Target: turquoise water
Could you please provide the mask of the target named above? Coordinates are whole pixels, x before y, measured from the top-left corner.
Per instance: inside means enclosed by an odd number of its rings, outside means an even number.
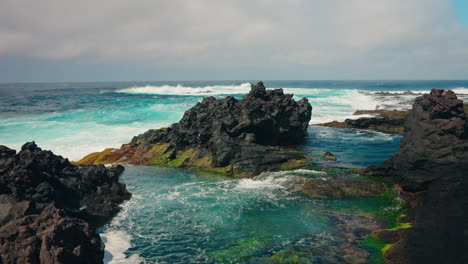
[[[348,244],[340,230],[336,228],[336,224],[343,224],[335,218],[348,214],[353,218],[359,213],[373,212],[377,208],[391,209],[392,204],[377,198],[337,200],[314,200],[288,190],[284,183],[293,176],[287,175],[257,179],[231,179],[199,172],[164,168],[127,166],[122,179],[134,195],[132,199],[124,205],[123,211],[109,224],[101,230],[107,248],[105,262],[118,263],[282,263],[273,261],[298,256],[302,261],[293,263],[342,263],[345,253],[341,246],[358,247],[353,244]],[[321,171],[320,176],[327,175]]]
[[[206,96],[222,97],[230,94],[239,98],[250,89],[249,81],[214,81],[204,82],[146,82],[124,83],[79,83],[27,84],[0,84],[0,143],[18,149],[23,142],[34,140],[41,146],[71,159],[76,160],[91,152],[99,151],[107,147],[117,147],[129,141],[132,137],[149,129],[164,127],[179,120],[185,111]],[[413,100],[418,94],[401,94],[405,91],[426,92],[433,88],[453,89],[464,96],[468,93],[468,81],[395,82],[374,81],[265,81],[267,88],[284,88],[286,92],[295,94],[297,98],[304,96],[308,98],[313,106],[312,124],[321,123],[336,120],[341,121],[352,116],[355,110],[383,108],[410,108]],[[395,94],[383,96],[375,92],[391,91]]]
[[[290,175],[269,175],[256,179],[229,179],[194,171],[147,167],[127,166],[122,179],[135,196],[123,206],[122,212],[100,231],[106,243],[106,263],[275,263],[286,262],[341,263],[345,254],[343,246],[356,247],[356,243],[349,244],[343,237],[343,219],[356,217],[369,211],[382,210],[393,205],[378,199],[318,200],[305,197],[288,189],[286,183],[295,178]],[[230,94],[240,99],[249,90],[251,81],[213,81],[207,82],[66,83],[42,84],[0,84],[0,144],[18,149],[24,142],[34,140],[40,147],[51,150],[72,160],[76,160],[89,153],[129,142],[133,136],[152,128],[164,127],[179,120],[185,111],[206,96],[222,97]],[[316,169],[323,167],[364,167],[382,162],[398,149],[400,136],[373,132],[340,130],[316,126],[312,124],[349,118],[355,110],[376,109],[409,109],[415,97],[434,88],[454,89],[463,99],[468,95],[468,81],[404,82],[369,81],[362,82],[328,81],[269,81],[264,84],[269,88],[282,88],[298,97],[306,96],[314,107],[307,142],[301,147],[304,152],[316,158],[325,151],[333,152],[339,159],[335,162],[316,159]],[[310,175],[333,177],[323,172],[318,173],[309,171]]]

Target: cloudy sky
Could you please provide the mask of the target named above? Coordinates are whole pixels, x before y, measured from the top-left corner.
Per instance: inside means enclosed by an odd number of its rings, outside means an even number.
[[[468,1],[462,0],[234,0],[230,1],[210,0],[110,0],[106,1],[86,0],[75,1],[55,0],[0,0],[0,82],[66,81],[209,80],[257,79],[468,79]]]

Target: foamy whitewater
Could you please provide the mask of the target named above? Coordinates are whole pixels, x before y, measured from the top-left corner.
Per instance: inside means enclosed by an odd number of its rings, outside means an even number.
[[[24,142],[34,140],[40,145],[72,160],[76,160],[89,153],[101,150],[107,147],[117,147],[129,141],[133,136],[152,128],[159,128],[167,126],[181,118],[183,112],[207,96],[223,97],[229,95],[239,98],[250,90],[250,82],[181,82],[129,83],[9,84],[0,85],[1,98],[0,107],[0,143],[18,149]],[[353,112],[357,110],[388,109],[409,109],[415,97],[434,88],[452,89],[464,98],[468,96],[467,84],[463,82],[389,82],[280,81],[265,82],[267,88],[284,88],[285,93],[293,93],[297,99],[304,97],[308,98],[314,108],[311,124],[317,124],[335,120],[340,121],[354,117]]]
[[[99,230],[106,245],[105,263],[268,263],[277,256],[296,254],[330,264],[330,258],[344,239],[334,228],[334,213],[359,210],[389,206],[379,199],[360,201],[311,200],[288,190],[289,186],[301,179],[297,174],[306,174],[312,177],[332,177],[323,171],[314,170],[263,174],[253,179],[228,179],[196,172],[152,167],[127,166],[121,179],[133,194],[132,199],[123,205],[123,210],[108,224]],[[0,84],[0,144],[19,150],[26,141],[34,141],[40,146],[75,161],[87,154],[129,142],[133,137],[150,129],[166,127],[180,119],[185,111],[207,96],[222,97],[233,96],[239,99],[250,90],[250,81],[195,81],[189,82],[103,83]],[[307,97],[314,108],[307,141],[303,146],[303,151],[315,158],[327,150],[339,158],[331,166],[350,167],[364,167],[382,162],[398,149],[400,136],[373,132],[340,130],[312,125],[336,120],[341,121],[353,117],[355,110],[394,109],[410,109],[414,99],[432,88],[453,89],[461,99],[468,99],[468,81],[265,81],[266,88],[284,88],[285,93],[293,93],[296,99]],[[321,161],[320,166],[328,166],[330,161]]]

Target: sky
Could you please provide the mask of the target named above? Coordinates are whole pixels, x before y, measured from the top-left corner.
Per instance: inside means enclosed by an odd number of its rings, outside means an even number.
[[[417,79],[468,79],[468,0],[290,0],[286,1],[266,0],[235,0],[230,1],[208,0],[110,0],[106,1],[84,0],[79,1],[57,0],[0,0],[0,82],[116,81],[199,80],[286,80],[299,79],[314,80]]]

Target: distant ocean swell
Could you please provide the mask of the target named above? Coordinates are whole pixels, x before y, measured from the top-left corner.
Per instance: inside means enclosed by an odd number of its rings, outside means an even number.
[[[121,83],[101,84],[84,84],[78,87],[58,85],[48,91],[48,84],[30,85],[29,90],[12,97],[1,97],[0,110],[4,103],[4,111],[0,113],[0,143],[18,149],[24,142],[34,140],[43,147],[72,160],[76,160],[91,152],[99,151],[108,147],[117,147],[130,141],[132,137],[149,129],[165,127],[179,120],[185,111],[207,96],[223,97],[229,95],[240,98],[250,90],[250,82],[240,82],[236,85],[210,83],[206,85],[192,85],[181,82],[183,84],[156,84],[125,85]],[[410,109],[415,98],[430,89],[410,86],[377,84],[371,87],[367,82],[343,84],[339,87],[332,83],[316,85],[288,83],[271,83],[268,88],[284,88],[285,93],[293,93],[297,99],[304,97],[308,98],[314,109],[311,124],[317,124],[336,120],[342,121],[348,118],[354,118],[353,113],[357,110],[388,109]],[[459,85],[452,88],[462,98],[468,98],[468,87]],[[26,89],[9,85],[5,89]],[[1,93],[5,87],[0,86]]]

